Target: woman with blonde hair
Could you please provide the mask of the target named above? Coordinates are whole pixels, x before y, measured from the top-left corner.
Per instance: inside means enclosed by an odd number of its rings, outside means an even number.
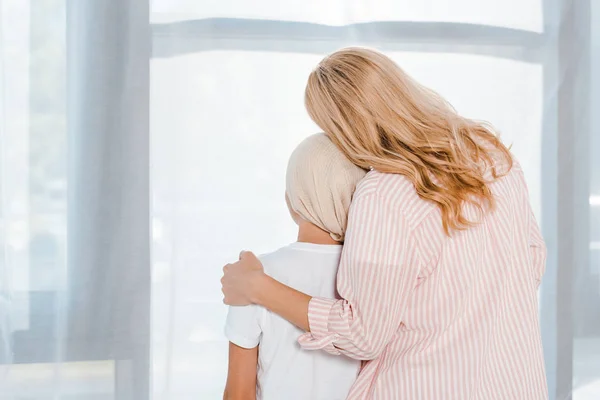
[[[366,361],[347,398],[351,399],[548,399],[538,316],[537,290],[545,268],[546,249],[529,203],[527,189],[521,167],[487,124],[461,117],[442,97],[412,79],[391,60],[379,52],[349,47],[325,57],[310,75],[306,89],[306,107],[312,119],[354,164],[370,171],[357,187],[352,201],[337,281],[339,299],[317,298],[296,291],[267,276],[257,258],[251,252],[242,252],[238,262],[225,266],[222,282],[225,303],[232,305],[259,304],[307,331],[299,339],[301,347]]]

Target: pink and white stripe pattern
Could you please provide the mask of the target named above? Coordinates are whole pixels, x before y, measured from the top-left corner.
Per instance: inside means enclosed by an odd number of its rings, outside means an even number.
[[[343,300],[312,298],[309,307],[310,332],[300,337],[299,342],[306,349],[326,351],[368,361],[362,370],[347,399],[472,399],[535,400],[548,398],[538,317],[537,289],[544,271],[546,249],[530,206],[525,182],[519,165],[515,165],[509,174],[492,184],[491,188],[497,199],[496,209],[483,217],[478,225],[447,237],[443,232],[440,213],[435,205],[418,197],[412,184],[400,175],[370,172],[358,187],[351,207],[347,235],[338,274],[338,292]],[[477,209],[466,206],[465,213],[472,219],[477,218]]]

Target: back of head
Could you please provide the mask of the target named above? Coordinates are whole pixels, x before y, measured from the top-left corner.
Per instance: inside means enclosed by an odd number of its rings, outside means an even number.
[[[475,222],[465,219],[462,210],[464,203],[470,203],[484,211],[494,207],[494,199],[489,187],[490,182],[508,172],[512,165],[512,157],[509,151],[486,124],[462,117],[438,94],[415,81],[390,59],[377,51],[359,48],[347,48],[336,52],[322,60],[309,77],[305,94],[306,109],[313,120],[326,133],[353,163],[364,168],[372,167],[380,172],[402,174],[412,181],[419,196],[438,205],[441,211],[444,228],[448,234],[454,229],[463,229]]]
[[[354,165],[331,141],[325,134],[316,134],[305,139],[294,151],[289,160],[286,177],[286,193],[291,208],[305,220],[328,232],[334,240],[343,242],[347,224],[348,212],[353,194],[357,184],[365,175],[366,171]]]

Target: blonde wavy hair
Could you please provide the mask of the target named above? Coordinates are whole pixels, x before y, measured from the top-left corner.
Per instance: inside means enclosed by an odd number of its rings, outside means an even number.
[[[441,211],[443,228],[448,236],[454,230],[466,229],[479,221],[466,218],[463,207],[466,203],[475,206],[481,215],[495,207],[495,200],[488,184],[509,172],[514,162],[510,151],[499,139],[489,125],[462,117],[440,95],[416,82],[389,58],[376,51],[360,48],[345,48],[324,58],[309,77],[305,93],[305,104],[309,115],[354,164],[365,169],[372,168],[380,172],[401,174],[410,180],[421,198],[435,203]]]

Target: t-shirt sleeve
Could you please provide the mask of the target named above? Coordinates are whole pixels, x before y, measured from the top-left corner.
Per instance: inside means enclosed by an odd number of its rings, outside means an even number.
[[[251,305],[247,306],[230,306],[227,317],[225,327],[225,335],[229,341],[240,347],[247,348],[254,348],[259,344],[262,333],[261,324],[264,309],[256,305]]]

